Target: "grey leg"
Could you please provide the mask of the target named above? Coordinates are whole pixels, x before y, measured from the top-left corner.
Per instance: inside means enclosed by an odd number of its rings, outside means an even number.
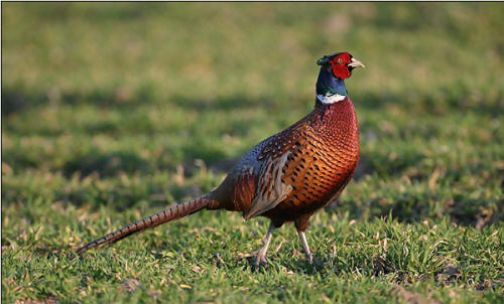
[[[266,256],[269,245],[271,241],[273,231],[276,227],[271,223],[268,230],[267,234],[265,236],[262,241],[263,245],[259,250],[257,253],[255,263],[257,267],[261,264],[265,264],[267,263]]]
[[[306,257],[310,265],[311,264],[313,263],[313,256],[309,248],[309,246],[304,232],[299,230],[298,229],[298,233],[304,252]]]

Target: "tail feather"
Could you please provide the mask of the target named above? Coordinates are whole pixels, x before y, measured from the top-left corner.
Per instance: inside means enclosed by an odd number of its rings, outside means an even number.
[[[114,243],[133,234],[149,228],[153,228],[160,225],[194,213],[214,203],[216,201],[203,197],[185,203],[173,205],[164,210],[136,222],[130,224],[108,234],[81,247],[76,250],[76,254],[80,254],[90,249]]]

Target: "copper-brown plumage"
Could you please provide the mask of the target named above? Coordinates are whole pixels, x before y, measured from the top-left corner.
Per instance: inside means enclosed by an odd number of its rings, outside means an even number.
[[[307,258],[311,261],[312,257],[304,233],[308,226],[310,216],[340,194],[351,178],[359,160],[359,138],[358,123],[353,104],[348,96],[343,82],[344,78],[350,77],[351,69],[363,65],[346,52],[323,57],[319,62],[321,69],[317,83],[317,102],[312,112],[285,130],[264,140],[247,153],[229,173],[223,182],[216,189],[202,197],[186,203],[172,206],[165,210],[109,234],[78,249],[78,253],[106,244],[110,244],[132,234],[193,213],[203,209],[223,209],[242,212],[245,219],[263,215],[271,220],[270,228],[257,255],[256,263],[264,262],[272,231],[286,222],[294,222],[299,234]]]
[[[331,105],[317,105],[312,112],[289,128],[267,139],[265,144],[252,162],[263,163],[263,168],[286,156],[286,161],[282,169],[281,181],[292,189],[282,201],[273,209],[266,211],[263,215],[269,218],[278,226],[287,221],[294,221],[302,215],[309,214],[324,206],[349,180],[357,164],[359,157],[359,144],[358,123],[351,100],[347,99]],[[267,171],[263,170],[263,174],[256,176],[243,168],[253,168],[254,164],[248,163],[238,166],[239,170],[233,170],[219,187],[212,192],[212,196],[220,203],[218,208],[244,212],[246,218],[253,206],[253,200],[259,196],[265,196],[273,190],[261,186],[261,180],[268,180],[267,185],[276,185],[271,181],[272,173],[269,179],[265,176]]]

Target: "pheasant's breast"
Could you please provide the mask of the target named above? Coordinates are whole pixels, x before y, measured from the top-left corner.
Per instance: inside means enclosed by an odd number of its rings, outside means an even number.
[[[271,213],[287,215],[291,214],[296,215],[313,211],[322,207],[335,196],[339,195],[350,179],[355,169],[359,159],[359,142],[358,125],[353,106],[350,100],[346,100],[339,103],[315,111],[304,119],[304,126],[298,128],[299,135],[296,148],[290,149],[288,159],[282,179],[285,184],[291,185],[292,190],[282,203]]]

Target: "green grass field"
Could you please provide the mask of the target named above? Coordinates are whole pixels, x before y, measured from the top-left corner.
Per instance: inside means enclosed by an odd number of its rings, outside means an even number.
[[[2,303],[12,303],[139,302],[275,303],[279,302],[334,303],[502,303],[504,299],[504,34],[504,4],[478,4],[368,4],[364,3],[342,4],[72,4],[2,3]],[[244,222],[239,213],[203,212],[127,239],[114,246],[76,258],[72,252],[78,245],[171,204],[195,197],[218,185],[228,168],[251,146],[294,122],[312,109],[317,68],[315,61],[324,54],[347,50],[367,65],[367,69],[356,71],[347,84],[360,120],[362,157],[359,171],[336,206],[316,214],[307,235],[315,256],[314,267],[306,264],[293,225],[286,225],[273,237],[268,268],[253,273],[245,255],[257,249],[268,224],[264,218]]]

